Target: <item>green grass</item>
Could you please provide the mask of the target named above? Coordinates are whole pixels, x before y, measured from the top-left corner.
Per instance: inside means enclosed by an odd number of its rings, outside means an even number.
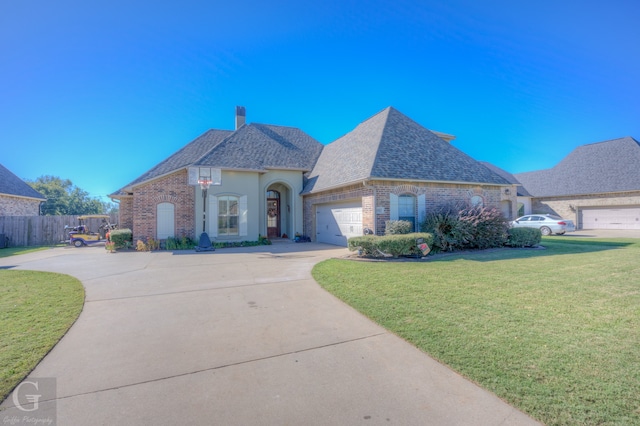
[[[38,246],[36,247],[12,247],[0,249],[0,258],[5,257],[16,255],[24,254],[37,251],[45,250],[51,248],[50,246]]]
[[[80,314],[84,301],[84,288],[78,280],[67,275],[44,272],[8,270],[0,270],[0,402],[4,399],[21,380],[25,377],[62,337]]]
[[[316,265],[312,275],[325,288],[375,321],[538,420],[550,425],[619,425],[640,424],[640,240],[605,240],[550,237],[542,239],[546,250],[509,249],[435,257],[425,262],[360,262],[333,259]]]

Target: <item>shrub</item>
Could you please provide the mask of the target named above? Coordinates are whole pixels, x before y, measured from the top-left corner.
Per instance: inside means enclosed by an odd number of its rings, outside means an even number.
[[[390,220],[386,221],[385,228],[385,235],[389,235],[408,234],[412,232],[414,227],[412,222],[407,221],[403,220]]]
[[[421,231],[429,233],[433,235],[433,249],[436,251],[451,251],[463,248],[466,244],[470,237],[468,227],[463,226],[460,222],[458,214],[459,210],[457,205],[448,205],[428,214],[425,221],[421,226]]]
[[[261,235],[259,235],[258,242],[261,245],[270,245],[272,244],[270,240],[266,237]]]
[[[148,250],[147,246],[145,242],[139,239],[136,243],[136,250],[139,251],[146,251]]]
[[[168,237],[163,245],[166,250],[186,250],[193,249],[197,244],[189,237],[184,236],[179,239],[175,237]]]
[[[250,247],[264,245],[272,245],[271,241],[267,238],[264,238],[258,241],[218,241],[213,244],[214,248],[218,249],[219,248],[225,248],[246,247]]]
[[[110,231],[110,240],[115,243],[115,248],[127,248],[131,245],[133,240],[132,237],[132,231],[126,227],[122,229],[118,229]]]
[[[457,204],[449,204],[429,214],[421,227],[421,231],[432,233],[434,237],[434,251],[449,251],[465,249],[483,249],[503,246],[507,240],[508,223],[499,210],[494,208],[476,207],[470,207]]]
[[[513,247],[533,247],[538,245],[541,241],[541,233],[539,229],[533,228],[512,228],[508,230],[508,240],[506,245]]]
[[[464,233],[466,237],[464,244],[465,248],[471,248],[484,249],[497,247],[501,247],[506,243],[508,235],[507,233],[509,226],[501,211],[495,208],[475,207],[463,209],[459,214],[460,227],[464,229]]]
[[[433,243],[433,238],[431,234],[425,233],[409,233],[411,234],[391,235],[380,236],[368,235],[348,239],[348,247],[350,251],[361,251],[363,255],[374,257],[385,257],[385,254],[395,257],[404,256],[423,256],[417,245],[417,239],[423,239],[430,247]]]
[[[155,240],[153,237],[149,237],[147,243],[147,249],[150,251],[159,250],[160,248],[160,242],[159,240]]]

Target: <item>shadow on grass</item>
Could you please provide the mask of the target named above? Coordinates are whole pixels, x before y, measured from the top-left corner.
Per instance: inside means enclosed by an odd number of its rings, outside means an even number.
[[[640,247],[640,241],[631,239],[627,240],[619,239],[614,240],[586,239],[568,239],[561,237],[548,237],[543,239],[539,248],[507,248],[509,247],[483,250],[473,250],[461,252],[443,253],[438,253],[428,257],[428,261],[435,262],[443,262],[454,261],[462,259],[470,261],[486,262],[498,260],[521,259],[528,258],[552,256],[588,253],[627,248],[633,246]]]

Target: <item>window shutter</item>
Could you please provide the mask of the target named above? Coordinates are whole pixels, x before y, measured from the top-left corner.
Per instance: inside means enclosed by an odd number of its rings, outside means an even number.
[[[398,208],[398,197],[396,194],[390,193],[390,220],[397,220],[399,219]]]
[[[239,198],[239,236],[246,236],[248,232],[247,229],[247,218],[248,214],[247,209],[247,196],[245,195]]]
[[[417,197],[418,213],[418,222],[417,224],[418,230],[426,218],[426,194],[422,194]]]
[[[212,237],[218,237],[218,197],[211,195],[209,197],[208,220],[208,226],[209,230],[208,234]]]

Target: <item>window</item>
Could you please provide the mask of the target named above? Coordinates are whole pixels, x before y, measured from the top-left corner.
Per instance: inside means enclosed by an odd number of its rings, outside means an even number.
[[[473,195],[475,196],[472,196],[470,201],[472,207],[483,207],[484,203],[483,197],[478,195]]]
[[[232,196],[222,196],[217,197],[218,203],[218,236],[239,236],[239,201],[238,197]]]
[[[415,230],[416,218],[415,197],[411,195],[405,194],[398,197],[398,220],[408,221],[412,223]]]
[[[393,193],[389,193],[390,201],[389,205],[390,209],[390,220],[406,220],[412,222],[414,225],[414,231],[417,227],[417,224],[422,223],[426,217],[426,197],[424,193],[416,196],[411,194],[404,194],[399,196]]]

